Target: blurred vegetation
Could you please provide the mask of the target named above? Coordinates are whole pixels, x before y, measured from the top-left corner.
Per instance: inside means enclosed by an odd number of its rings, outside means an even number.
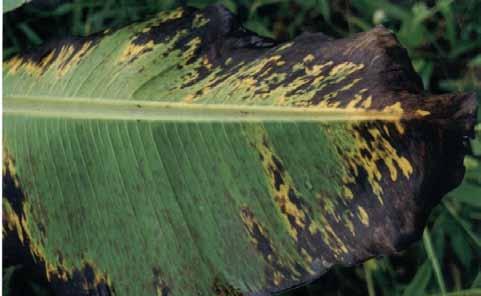
[[[103,1],[87,0],[62,1],[58,0],[39,0],[36,5],[27,5],[4,16],[4,58],[52,40],[74,35],[83,36],[111,27],[117,27],[145,18],[154,13],[181,5],[201,7],[214,3],[221,3],[234,12],[238,14],[246,27],[260,34],[280,40],[289,40],[304,31],[320,31],[335,37],[343,37],[381,24],[394,31],[403,45],[407,48],[415,68],[421,77],[426,89],[434,93],[453,91],[475,91],[481,99],[481,0],[390,1],[386,0],[229,0],[219,1],[197,0],[178,1],[174,0],[107,0]],[[476,126],[477,139],[470,142],[469,153],[465,160],[466,175],[463,185],[448,195],[432,214],[422,240],[400,254],[386,258],[373,259],[355,268],[336,267],[318,280],[307,286],[290,291],[283,295],[456,295],[481,295],[481,123]]]

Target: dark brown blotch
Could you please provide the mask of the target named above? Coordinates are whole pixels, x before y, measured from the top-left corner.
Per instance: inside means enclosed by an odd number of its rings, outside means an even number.
[[[163,280],[164,277],[159,267],[153,267],[152,271],[153,277],[152,283],[154,289],[157,293],[157,295],[162,296],[169,296],[171,291],[169,287],[167,285],[164,279]]]
[[[222,280],[217,277],[216,277],[213,282],[212,289],[215,295],[220,296],[241,296],[243,295],[240,290],[236,288]]]

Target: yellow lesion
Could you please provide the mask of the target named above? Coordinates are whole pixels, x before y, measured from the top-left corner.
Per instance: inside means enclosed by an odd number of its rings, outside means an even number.
[[[19,182],[17,176],[15,164],[13,158],[8,149],[7,149],[4,144],[3,153],[3,163],[2,172],[4,177],[7,173],[9,173],[14,182],[14,186],[19,187]]]
[[[143,33],[147,33],[151,31],[152,29],[153,28],[158,26],[169,21],[173,21],[174,20],[179,19],[184,15],[184,11],[185,10],[180,7],[174,10],[166,11],[159,12],[153,19],[143,23],[143,27],[140,31]]]
[[[185,96],[182,100],[186,103],[192,103],[194,101],[195,95],[191,94],[189,94]]]
[[[74,267],[70,268],[57,260],[50,260],[44,247],[41,242],[41,238],[36,237],[30,228],[31,222],[29,220],[32,215],[31,205],[26,201],[26,197],[22,196],[21,215],[14,210],[8,199],[5,195],[2,199],[2,204],[4,220],[2,232],[5,236],[7,229],[16,233],[21,244],[28,244],[31,253],[37,262],[44,265],[45,273],[48,282],[54,277],[66,281],[70,279],[74,271]],[[19,187],[20,185],[17,177],[13,159],[7,149],[3,149],[3,175],[9,174],[14,179],[14,186]],[[95,272],[94,282],[91,284],[97,286],[99,283],[104,282],[111,286],[111,281],[107,275]],[[80,265],[89,265],[95,270],[98,268],[90,261],[82,260]],[[39,232],[37,235],[41,235]]]
[[[274,271],[273,278],[274,285],[279,286],[280,286],[281,283],[285,280],[285,276],[280,272],[278,271]]]
[[[348,76],[364,68],[364,64],[358,64],[351,62],[346,62],[338,64],[331,69],[329,73],[329,77],[336,82],[340,82]]]
[[[185,97],[187,102],[205,101],[223,99],[223,103],[231,103],[235,104],[241,102],[247,104],[272,104],[280,106],[292,106],[322,108],[336,108],[340,107],[341,102],[335,101],[331,102],[339,93],[349,90],[360,82],[360,78],[349,79],[352,74],[364,68],[364,65],[347,62],[335,65],[333,61],[328,61],[316,64],[314,54],[308,54],[299,62],[291,67],[293,73],[299,70],[304,71],[303,75],[298,76],[287,83],[290,71],[279,71],[275,68],[283,66],[287,63],[280,54],[264,56],[244,64],[240,63],[235,67],[234,73],[228,73],[216,76],[213,72],[219,73],[222,69],[210,67],[211,71],[199,84],[203,88],[191,89]],[[329,85],[343,82],[345,80],[350,80],[337,90],[325,95],[323,99],[314,106],[312,100],[317,93]],[[355,108],[362,108],[371,104],[371,98],[362,98],[360,93],[352,99],[358,100],[360,105]],[[199,78],[198,71],[187,77],[188,82]],[[194,67],[198,64],[194,63]]]
[[[404,124],[399,120],[397,120],[393,122],[396,129],[399,134],[403,135],[405,132]]]
[[[360,103],[363,99],[364,98],[360,95],[356,95],[355,94],[354,99],[353,99],[346,105],[346,109],[352,109],[356,107],[356,105]]]
[[[357,79],[354,79],[349,83],[340,88],[339,92],[346,91],[350,89],[354,86],[359,82],[362,80],[359,78],[355,78]]]
[[[53,278],[65,281],[69,281],[72,277],[75,270],[80,270],[87,265],[91,266],[94,271],[94,279],[92,283],[88,283],[84,282],[82,286],[85,290],[90,290],[97,287],[100,283],[106,283],[110,288],[112,284],[110,277],[106,274],[99,272],[99,268],[90,260],[84,258],[78,264],[73,264],[71,265],[64,262],[59,262],[55,259],[53,260],[49,260],[44,247],[31,236],[31,232],[29,229],[29,224],[26,219],[22,219],[22,226],[30,243],[30,250],[38,262],[43,262],[45,269],[45,274],[48,281],[51,281]],[[26,217],[31,216],[29,204],[24,204],[24,212]]]
[[[350,200],[351,200],[355,197],[354,196],[351,190],[345,185],[343,185],[342,190],[342,196],[347,199]]]
[[[295,188],[293,180],[285,168],[279,169],[277,162],[281,162],[279,157],[268,143],[267,135],[265,130],[262,126],[257,126],[248,131],[248,135],[252,143],[261,156],[263,169],[265,174],[268,178],[270,192],[273,197],[275,204],[283,219],[284,223],[287,227],[288,235],[295,241],[299,241],[299,236],[298,229],[305,229],[312,234],[319,232],[336,256],[340,256],[348,253],[347,246],[343,241],[335,232],[323,213],[329,213],[336,221],[340,222],[340,217],[337,216],[334,205],[328,198],[323,199],[325,205],[318,221],[310,220],[308,225],[307,219],[314,217],[309,217],[308,211],[302,203],[296,204],[289,198],[289,193],[294,194],[297,198],[301,198],[300,194]],[[307,262],[312,262],[313,258],[304,250],[301,254]],[[309,268],[308,271],[313,272]]]
[[[212,70],[213,66],[210,62],[206,55],[205,54],[202,58],[202,63],[205,68],[209,70]]]
[[[206,77],[203,91],[199,94],[195,96],[194,100],[197,100],[208,94],[209,92],[219,88],[227,88],[234,92],[234,91],[239,94],[244,94],[249,97],[253,97],[254,92],[263,92],[267,95],[261,95],[257,98],[266,98],[266,96],[272,96],[269,93],[269,83],[284,78],[285,76],[280,77],[279,75],[270,75],[272,68],[265,66],[270,65],[275,65],[282,61],[280,55],[276,55],[261,59],[260,59],[245,65],[243,64],[239,64],[236,73],[241,73],[243,76],[236,75],[232,75],[220,85],[213,86],[221,79],[225,79],[225,76],[217,76],[216,74],[220,69],[215,69]],[[268,71],[261,71],[266,67]]]
[[[291,271],[292,278],[295,279],[300,275],[292,266],[292,262],[285,262],[279,259],[275,254],[276,251],[272,241],[268,235],[267,231],[263,225],[257,220],[252,212],[245,206],[243,206],[240,212],[240,216],[243,223],[247,229],[249,235],[249,239],[253,245],[259,248],[259,240],[253,235],[257,231],[267,243],[270,248],[270,253],[263,254],[264,259],[273,267],[277,265],[284,267],[289,267]],[[278,270],[274,270],[273,277],[273,281],[276,286],[280,285],[286,279],[285,275]]]
[[[102,284],[106,284],[108,287],[112,287],[112,283],[110,278],[107,274],[100,272],[98,267],[92,260],[86,259],[82,259],[77,266],[69,267],[63,264],[53,265],[47,265],[47,278],[50,282],[54,278],[57,280],[61,280],[65,282],[72,280],[73,273],[77,271],[82,272],[85,268],[89,267],[93,272],[93,281],[85,280],[81,282],[81,287],[84,291],[93,290],[97,289],[98,285]]]
[[[15,211],[5,195],[2,199],[2,202],[4,219],[6,222],[3,226],[2,232],[4,235],[7,229],[16,232],[20,241],[23,244],[25,240],[29,240],[32,253],[39,258],[45,258],[43,251],[32,239],[31,233],[28,226],[27,217],[29,216],[30,210],[29,204],[24,201],[22,205],[22,210],[24,214],[21,218]],[[4,146],[3,153],[3,168],[2,170],[3,176],[9,175],[14,181],[14,185],[17,189],[20,187],[15,166],[14,161],[8,150]]]
[[[293,191],[298,197],[298,192],[295,190],[292,178],[290,177],[285,169],[281,170],[275,162],[274,159],[280,162],[280,160],[271,147],[267,145],[267,135],[265,130],[262,127],[258,126],[250,135],[252,138],[252,142],[262,159],[262,166],[269,182],[269,188],[279,211],[281,213],[290,235],[296,241],[298,238],[297,228],[305,228],[306,224],[306,214],[301,207],[293,203],[289,197],[289,191]],[[293,221],[289,221],[288,216],[293,217]],[[275,183],[280,181],[280,183]]]
[[[425,110],[419,109],[418,108],[415,112],[416,115],[423,117],[427,116],[431,114],[431,112]]]
[[[305,67],[303,63],[301,62],[294,64],[291,69],[292,69],[292,72],[295,72],[300,70],[304,70]]]
[[[273,97],[277,105],[285,105],[308,106],[310,101],[314,96],[316,92],[323,88],[322,82],[326,77],[323,73],[324,69],[333,64],[332,60],[325,63],[308,66],[303,63],[297,63],[292,68],[294,72],[298,70],[304,70],[305,74],[298,77],[286,84],[281,85],[270,91],[270,96]],[[303,90],[302,87],[309,85],[320,85],[316,88],[312,88],[309,90]],[[281,81],[286,80],[287,76],[284,72]],[[296,94],[289,96],[288,94],[296,90]],[[304,60],[311,60],[309,54]]]
[[[304,66],[305,73],[309,76],[318,76],[316,79],[314,79],[313,83],[318,83],[322,81],[326,76],[319,76],[322,73],[325,68],[332,65],[334,63],[331,61],[329,61],[323,64],[318,64],[310,66]]]
[[[187,48],[183,51],[182,56],[182,60],[186,61],[194,57],[195,52],[200,45],[202,40],[201,39],[199,36],[193,38],[186,44]]]
[[[402,115],[404,113],[404,109],[402,107],[400,102],[397,102],[391,105],[386,106],[383,110],[385,112],[397,114]]]
[[[289,85],[289,91],[296,89],[307,84],[317,86],[307,90],[299,91],[294,97],[284,100],[290,105],[306,107],[311,105],[311,100],[315,97],[316,93],[331,84],[337,84],[347,79],[356,72],[364,68],[364,64],[357,64],[349,62],[334,65],[333,61],[327,61],[326,63],[307,66],[303,64],[307,61],[313,61],[314,55],[308,55],[303,59],[303,63],[294,64],[293,69],[299,70],[303,67],[306,74],[295,79],[292,84]],[[356,78],[338,89],[324,95],[318,104],[311,107],[316,108],[337,108],[342,104],[338,101],[332,101],[332,99],[336,98],[340,93],[348,90],[361,81],[361,78]],[[333,66],[330,71],[326,73],[325,68]],[[354,101],[359,100],[355,96]],[[350,109],[355,103],[349,106]]]
[[[23,68],[29,75],[36,77],[40,77],[47,69],[51,62],[53,62],[54,55],[54,51],[52,51],[39,61],[35,62],[32,60],[18,56],[16,56],[11,59],[6,63],[6,67],[9,71],[6,73],[12,74],[16,74],[19,70]]]
[[[183,9],[179,7],[179,8],[169,11],[163,11],[157,14],[157,18],[159,24],[174,20],[179,19],[184,15],[184,9]]]
[[[362,224],[366,225],[364,226],[369,226],[369,217],[367,213],[363,207],[359,206],[358,207],[358,216]]]
[[[22,208],[23,215],[19,216],[15,211],[6,197],[3,197],[2,202],[4,219],[6,222],[3,226],[2,233],[5,235],[7,229],[16,232],[21,244],[26,244],[27,240],[31,253],[37,262],[44,263],[45,273],[48,280],[49,280],[53,274],[57,272],[58,268],[56,265],[48,261],[45,251],[42,245],[33,237],[29,227],[28,217],[31,215],[30,205],[23,201]]]
[[[5,63],[5,68],[9,69],[7,73],[12,74],[16,74],[19,69],[24,62],[26,62],[24,59],[19,56],[15,56]]]
[[[288,42],[280,46],[276,49],[276,52],[282,51],[290,47],[295,43],[292,42]]]
[[[86,41],[79,47],[75,44],[65,44],[58,48],[53,49],[46,55],[37,61],[25,57],[17,56],[8,61],[6,65],[9,74],[15,74],[21,69],[30,75],[35,77],[39,77],[55,64],[56,68],[56,72],[57,76],[63,76],[79,63],[80,61],[95,45],[93,41]]]
[[[303,58],[303,62],[306,63],[312,62],[314,59],[315,58],[313,54],[309,54],[307,55]]]
[[[9,202],[5,201],[7,197],[4,196],[2,200],[3,212],[3,219],[4,223],[2,225],[2,232],[4,236],[6,235],[7,231],[12,231],[16,233],[17,233],[19,241],[23,244],[24,244],[24,237],[22,228],[22,224],[20,219],[16,212],[13,209]]]
[[[154,42],[155,41],[151,40],[144,44],[138,44],[130,42],[123,51],[120,56],[119,61],[122,63],[128,62],[132,60],[136,57],[145,52],[153,49],[154,47]]]
[[[315,55],[309,54],[301,62],[293,66],[293,69],[304,70],[305,74],[297,77],[288,83],[283,83],[288,77],[288,72],[280,72],[275,70],[275,67],[283,66],[286,62],[281,55],[273,55],[257,59],[244,65],[238,65],[233,75],[226,79],[224,75],[220,76],[215,76],[209,75],[203,79],[205,83],[204,88],[209,91],[203,91],[195,95],[194,101],[211,98],[208,95],[211,91],[216,93],[224,93],[226,98],[233,98],[238,100],[241,94],[245,103],[262,103],[271,99],[274,104],[284,106],[288,105],[305,106],[310,106],[312,99],[318,91],[332,83],[338,83],[365,66],[361,64],[356,64],[348,62],[336,65],[331,61],[319,64],[312,64]],[[340,92],[350,89],[360,81],[360,79],[355,79],[343,86],[335,93],[331,93],[333,98]],[[339,103],[335,102],[328,105],[327,98],[325,102],[321,102],[317,107],[337,107]],[[334,65],[330,71],[325,70]],[[295,95],[287,95],[295,91]],[[216,83],[220,80],[224,81],[221,83]],[[306,86],[312,86],[308,88],[303,88]],[[307,65],[308,61],[311,65]]]
[[[92,269],[94,274],[94,278],[93,282],[89,282],[85,281],[83,282],[83,286],[84,290],[90,290],[96,289],[99,284],[105,283],[107,286],[112,287],[112,283],[110,277],[105,273],[101,272],[99,267],[95,264],[93,260],[83,259],[82,262],[82,268],[88,266]],[[71,270],[67,276],[71,277]]]
[[[400,173],[407,179],[413,174],[413,168],[408,159],[401,155],[397,151],[386,137],[387,125],[380,127],[375,127],[366,129],[372,139],[368,140],[357,130],[351,126],[350,131],[354,140],[354,145],[352,145],[344,158],[348,166],[347,174],[343,178],[345,184],[356,184],[356,178],[360,173],[357,168],[362,167],[367,175],[367,179],[373,192],[381,203],[383,203],[381,181],[382,178],[386,178],[388,176],[382,176],[379,164],[381,161],[386,166],[389,174],[390,180],[394,182],[398,180]],[[366,151],[370,155],[363,155],[362,151]],[[382,134],[381,130],[385,131]]]
[[[78,64],[82,58],[86,55],[86,53],[94,47],[93,41],[88,41],[84,43],[77,51],[73,45],[67,45],[62,48],[57,58],[59,65],[57,73],[60,76],[64,76],[73,66]]]
[[[324,238],[327,238],[327,242],[330,247],[331,250],[337,258],[338,258],[344,254],[346,254],[349,252],[346,245],[340,238],[334,230],[327,220],[324,220],[322,226],[323,225],[322,229],[320,229],[321,233],[322,233]]]
[[[342,216],[343,225],[348,229],[352,236],[356,236],[353,220],[353,213],[349,210],[348,210],[344,212]]]
[[[195,14],[194,19],[192,23],[192,27],[195,28],[199,28],[207,24],[210,20],[207,18],[202,14]]]
[[[21,220],[21,224],[24,236],[29,242],[30,251],[33,254],[37,261],[44,262],[45,272],[47,279],[50,280],[54,274],[62,278],[61,274],[58,272],[60,269],[58,265],[49,261],[45,250],[40,241],[34,238],[30,229],[30,224],[27,217],[31,217],[31,208],[30,203],[24,202],[22,207],[24,215]],[[62,270],[66,270],[65,268],[61,268]]]
[[[199,57],[195,60],[197,50],[200,46],[202,42],[201,38],[197,36],[191,39],[186,45],[186,49],[182,52],[181,57],[181,65],[185,67],[189,65],[189,70],[184,74],[182,83],[187,84],[191,83],[198,79],[200,74],[198,68],[202,66],[209,70],[213,70],[213,66],[206,55]],[[184,97],[184,101],[189,103],[195,100],[195,94],[188,94]],[[210,71],[209,77],[214,76],[217,71]],[[210,90],[206,85],[202,91],[206,93]]]
[[[142,54],[150,51],[157,47],[161,47],[166,48],[173,45],[179,38],[184,36],[190,32],[186,29],[176,30],[174,37],[168,37],[166,41],[156,44],[153,40],[149,40],[145,42],[141,43],[137,40],[139,36],[136,34],[132,36],[119,56],[117,60],[121,63],[123,63],[131,61]],[[182,17],[184,13],[183,9],[179,8],[179,9],[159,13],[155,19],[147,23],[142,24],[142,29],[139,31],[145,34],[152,30],[152,28],[168,21],[178,19]],[[173,47],[172,52],[176,51]]]
[[[361,108],[366,109],[370,108],[372,103],[372,96],[367,97],[361,104],[360,103]]]
[[[314,234],[318,232],[321,234],[324,241],[329,247],[334,254],[335,258],[339,258],[348,253],[349,252],[347,246],[341,238],[336,233],[327,219],[324,213],[321,213],[319,223],[320,224],[314,223],[311,224],[308,229],[311,234]],[[352,228],[352,232],[354,232],[354,227],[351,221],[343,216],[342,220],[344,224],[348,229]],[[339,217],[334,219],[339,220]]]
[[[48,54],[37,61],[25,57],[17,56],[8,61],[6,65],[9,74],[15,74],[21,69],[30,75],[35,77],[39,77],[51,67],[54,65],[56,66],[56,72],[57,76],[64,76],[74,66],[78,64],[81,60],[94,46],[94,41],[86,41],[78,48],[76,44],[66,44],[58,48],[52,49]]]
[[[254,233],[255,228],[257,228],[260,234],[270,242],[270,240],[265,229],[257,220],[254,216],[246,206],[244,206],[240,212],[240,216],[242,221],[247,228],[249,233]],[[249,239],[256,245],[259,243],[255,237],[250,235]]]
[[[328,245],[330,249],[333,253],[336,258],[340,258],[344,254],[348,254],[348,249],[345,243],[338,235],[334,230],[332,226],[327,218],[329,216],[334,219],[336,223],[341,223],[350,230],[350,225],[353,230],[353,225],[351,221],[342,215],[340,215],[337,211],[336,205],[329,197],[318,194],[317,196],[317,200],[322,201],[322,210],[319,214],[319,220],[311,223],[308,228],[309,232],[313,235],[318,232],[322,235],[324,242]]]

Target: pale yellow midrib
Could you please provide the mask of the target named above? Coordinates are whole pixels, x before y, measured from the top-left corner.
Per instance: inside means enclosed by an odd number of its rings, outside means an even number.
[[[327,121],[349,121],[378,120],[395,121],[400,119],[402,115],[394,112],[370,111],[357,109],[323,108],[315,108],[264,106],[228,105],[216,104],[193,104],[170,102],[147,101],[108,99],[72,98],[21,96],[4,96],[3,101],[3,111],[5,115],[19,115],[33,117],[70,118],[75,119],[122,120],[169,121],[223,121],[228,122],[283,121],[316,121],[320,122]]]

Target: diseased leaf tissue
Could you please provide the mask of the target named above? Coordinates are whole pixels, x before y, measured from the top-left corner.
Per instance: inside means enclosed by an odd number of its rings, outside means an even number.
[[[227,10],[217,5],[204,10],[182,9],[161,13],[151,20],[81,39],[68,40],[11,59],[4,64],[4,240],[7,263],[27,266],[50,282],[55,292],[100,295],[265,295],[305,283],[317,277],[335,264],[352,265],[371,257],[397,252],[419,237],[429,211],[445,193],[457,186],[463,177],[464,139],[472,134],[476,106],[474,95],[463,94],[432,96],[425,94],[406,54],[392,33],[381,27],[345,39],[333,40],[321,34],[306,34],[281,45],[244,30]]]

